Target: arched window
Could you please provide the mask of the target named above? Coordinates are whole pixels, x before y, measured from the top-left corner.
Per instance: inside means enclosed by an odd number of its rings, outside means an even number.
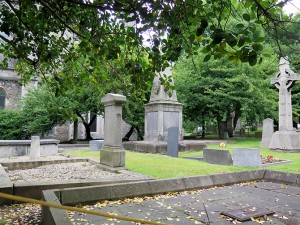
[[[6,97],[5,92],[1,87],[0,89],[0,110],[4,108],[5,108],[5,99]]]

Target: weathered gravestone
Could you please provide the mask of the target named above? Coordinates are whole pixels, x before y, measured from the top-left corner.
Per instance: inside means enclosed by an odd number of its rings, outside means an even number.
[[[179,130],[178,127],[170,127],[168,130],[167,148],[167,155],[173,157],[178,157],[178,146],[179,142],[178,137]]]
[[[104,137],[104,145],[100,152],[100,163],[112,167],[125,167],[125,151],[122,145],[121,125],[122,121],[122,105],[126,102],[126,97],[122,95],[109,93],[104,96],[101,100],[105,107],[104,122],[104,130],[105,128]]]
[[[258,167],[262,166],[262,161],[261,159],[259,150],[254,148],[234,148],[233,151],[233,165],[236,166],[241,166]]]
[[[38,136],[33,136],[31,137],[30,154],[30,158],[31,160],[35,160],[40,158],[40,137]]]
[[[204,149],[203,150],[203,160],[206,162],[213,164],[228,165],[232,165],[233,163],[232,158],[228,150],[209,149],[206,148]]]
[[[274,123],[272,119],[268,118],[264,120],[263,121],[263,127],[262,136],[262,140],[260,144],[260,147],[268,147],[271,139],[274,132]]]
[[[296,80],[300,80],[300,75],[293,72],[290,68],[288,59],[281,57],[279,65],[279,73],[276,74],[275,78],[271,78],[271,84],[274,84],[279,90],[279,131],[276,131],[272,136],[269,146],[270,150],[274,150],[289,151],[300,152],[300,133],[296,132],[293,127],[292,113],[291,90],[292,86]]]
[[[93,140],[89,141],[89,147],[90,151],[98,151],[103,147],[104,141],[105,140]]]

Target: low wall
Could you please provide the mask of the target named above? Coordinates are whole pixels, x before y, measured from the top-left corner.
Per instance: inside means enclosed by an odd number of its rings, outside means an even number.
[[[30,150],[31,140],[0,140],[0,158],[10,157],[21,156],[26,156],[30,154]],[[59,140],[53,139],[41,139],[40,142],[40,148],[41,154],[42,156],[53,155],[58,153],[58,148]]]
[[[117,184],[104,185],[87,187],[71,188],[56,190],[49,190],[43,191],[43,199],[51,203],[67,205],[75,205],[78,203],[89,203],[104,200],[110,200],[124,198],[157,194],[170,192],[206,188],[216,186],[229,185],[237,183],[261,180],[290,184],[296,186],[300,186],[300,174],[287,173],[274,171],[265,170],[257,170],[208,175],[180,178],[155,180]],[[61,224],[71,225],[72,223],[68,219],[67,214],[64,210],[51,208],[42,206],[42,215],[46,225]]]

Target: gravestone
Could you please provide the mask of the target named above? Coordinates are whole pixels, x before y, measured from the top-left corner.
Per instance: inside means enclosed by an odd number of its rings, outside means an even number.
[[[300,80],[300,75],[295,73],[290,69],[289,62],[287,58],[281,57],[279,65],[279,71],[274,78],[271,79],[271,84],[274,84],[279,90],[279,130],[275,132],[272,136],[270,143],[268,147],[272,150],[276,150],[292,152],[300,152],[300,134],[294,130],[293,126],[292,113],[291,90],[292,86],[296,80]]]
[[[178,127],[170,127],[168,130],[167,150],[167,155],[173,157],[178,157],[178,146],[179,142],[178,137],[178,131],[179,133]]]
[[[268,118],[264,120],[263,121],[263,127],[262,136],[262,140],[260,144],[260,147],[268,147],[271,139],[274,132],[274,123],[272,119]]]
[[[224,139],[228,139],[229,138],[229,134],[226,130],[223,134],[224,134]]]
[[[89,147],[90,151],[99,151],[102,147],[104,143],[104,140],[93,140],[89,141]]]
[[[30,154],[30,159],[32,160],[36,160],[40,158],[40,137],[38,136],[31,136]]]
[[[254,148],[234,148],[233,151],[233,166],[241,166],[258,167],[262,166],[262,159],[261,159],[259,150]]]
[[[204,150],[203,148],[203,160],[206,162],[213,164],[228,165],[232,165],[233,163],[232,158],[228,150],[210,149],[205,148]]]
[[[100,152],[100,163],[112,167],[125,167],[125,151],[122,145],[121,125],[122,121],[122,106],[126,101],[126,97],[122,95],[117,94],[107,93],[101,100],[105,107],[104,122],[104,145]]]

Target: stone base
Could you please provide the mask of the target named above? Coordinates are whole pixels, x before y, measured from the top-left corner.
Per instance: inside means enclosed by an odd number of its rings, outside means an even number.
[[[140,141],[131,141],[129,142],[123,142],[123,147],[127,150],[135,151],[139,152],[148,153],[157,153],[166,154],[167,152],[167,142],[160,142]],[[207,147],[207,142],[205,141],[194,141],[190,140],[186,141],[179,141],[178,151],[196,151],[201,150],[206,147]]]
[[[269,146],[268,146],[270,150],[278,151],[291,152],[300,152],[300,133],[295,131],[276,131],[272,136]]]
[[[117,147],[105,146],[101,148],[100,155],[100,163],[114,168],[117,167],[124,167],[125,165],[125,150],[121,147]]]

